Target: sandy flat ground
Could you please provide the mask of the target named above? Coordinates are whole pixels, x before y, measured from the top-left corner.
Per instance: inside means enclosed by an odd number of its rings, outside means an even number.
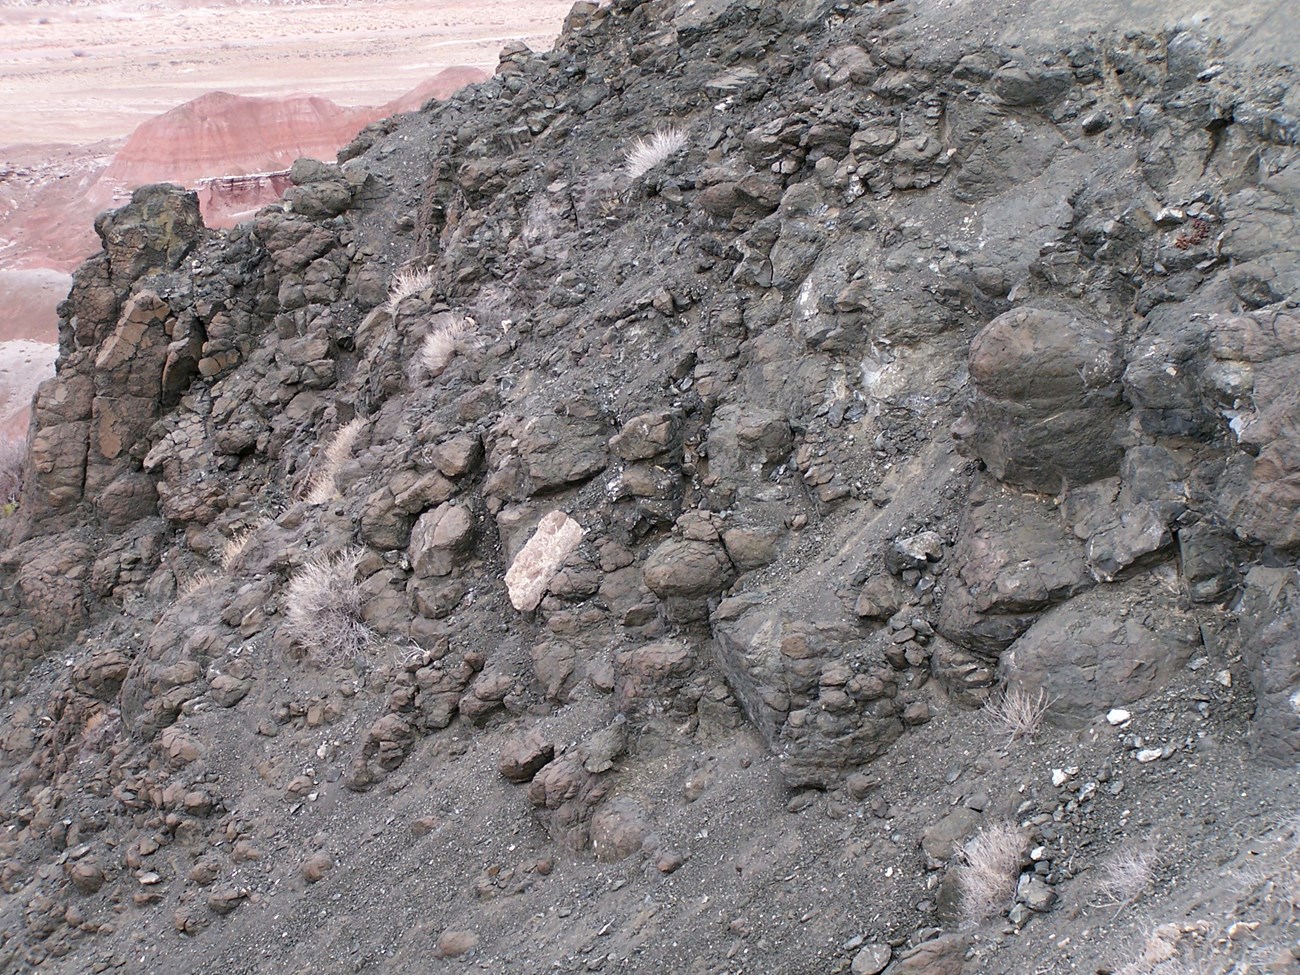
[[[263,96],[309,91],[345,105],[380,104],[408,90],[445,67],[468,64],[492,72],[503,44],[518,39],[539,50],[549,48],[573,0],[508,0],[502,3],[461,0],[346,0],[331,3],[197,4],[171,0],[117,0],[105,3],[0,5],[0,143],[80,143],[123,136],[145,120],[212,89]]]
[[[71,284],[71,275],[50,269],[37,268],[16,270],[0,268],[0,341],[14,339],[49,341],[55,336],[50,324],[57,320],[56,310],[59,303],[67,294]],[[0,365],[0,379],[4,374],[4,367]]]
[[[40,383],[54,374],[54,362],[57,356],[57,345],[25,340],[0,342],[0,437],[25,435],[28,409],[32,397]]]

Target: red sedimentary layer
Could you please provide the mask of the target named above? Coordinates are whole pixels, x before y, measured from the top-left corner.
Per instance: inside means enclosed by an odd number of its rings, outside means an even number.
[[[285,98],[258,98],[219,92],[210,92],[139,125],[104,173],[104,179],[128,187],[159,181],[188,182],[200,177],[239,175],[285,169],[298,157],[332,158],[336,150],[372,118],[366,109],[344,109],[330,100],[316,96],[296,95]]]
[[[228,226],[277,198],[286,184],[282,172],[302,156],[328,160],[366,124],[389,115],[417,109],[432,98],[445,98],[466,84],[483,80],[488,76],[478,68],[447,68],[404,95],[378,107],[346,108],[319,96],[296,95],[285,98],[259,98],[212,91],[140,125],[105,166],[93,153],[50,167],[31,167],[29,180],[8,179],[0,164],[0,267],[45,267],[69,271],[97,248],[92,226],[94,213],[125,201],[131,188],[151,182],[176,182],[198,190],[205,218],[212,226]]]

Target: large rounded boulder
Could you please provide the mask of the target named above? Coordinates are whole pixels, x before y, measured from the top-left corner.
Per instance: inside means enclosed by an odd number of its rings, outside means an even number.
[[[975,392],[967,411],[953,432],[966,454],[980,460],[997,479],[1045,493],[1059,493],[1064,487],[1085,483],[1116,473],[1122,452],[1114,433],[1124,411],[1121,395],[1124,364],[1118,335],[1103,322],[1057,311],[1022,307],[995,318],[972,341],[968,364]]]

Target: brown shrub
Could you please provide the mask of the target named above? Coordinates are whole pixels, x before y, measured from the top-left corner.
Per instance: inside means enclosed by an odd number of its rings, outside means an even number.
[[[981,829],[962,849],[959,881],[962,917],[969,923],[976,924],[1003,912],[1010,904],[1029,845],[1027,833],[1011,823],[993,823]]]

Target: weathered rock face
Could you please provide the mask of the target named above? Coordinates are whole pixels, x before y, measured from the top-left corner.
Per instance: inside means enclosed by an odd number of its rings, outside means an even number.
[[[25,513],[35,523],[47,516],[70,510],[89,494],[106,523],[119,529],[154,512],[156,485],[139,475],[146,435],[165,407],[174,405],[197,372],[197,353],[201,343],[194,324],[178,322],[167,303],[153,291],[139,291],[126,298],[127,288],[142,275],[173,270],[187,257],[200,240],[202,225],[194,195],[163,184],[137,189],[130,205],[101,217],[96,226],[105,251],[77,272],[81,285],[70,300],[72,313],[59,339],[65,364],[59,376],[42,384],[33,406],[33,454],[28,481],[30,494]]]
[[[1247,663],[1257,702],[1254,724],[1256,744],[1263,758],[1286,767],[1292,767],[1300,754],[1300,641],[1297,628],[1297,611],[1300,606],[1300,590],[1294,567],[1285,569],[1256,567],[1246,577],[1239,606],[1242,620],[1241,649]]]
[[[225,233],[203,230],[191,195],[155,186],[99,221],[105,251],[80,269],[62,313],[60,371],[36,399],[22,504],[0,529],[0,637],[16,767],[3,786],[17,866],[0,878],[21,892],[22,951],[89,933],[56,897],[80,897],[104,918],[163,902],[200,953],[204,927],[241,926],[255,895],[312,930],[330,884],[383,887],[390,860],[454,906],[466,889],[502,932],[447,943],[561,970],[596,955],[554,949],[528,918],[552,920],[552,872],[575,892],[607,883],[591,860],[625,860],[626,929],[660,938],[644,880],[692,869],[723,906],[671,915],[721,971],[759,913],[776,928],[761,958],[772,971],[848,968],[841,928],[877,930],[899,970],[957,971],[968,946],[962,936],[922,937],[942,915],[926,855],[956,856],[957,832],[913,856],[922,809],[967,831],[997,815],[1050,826],[1051,858],[1083,848],[1085,790],[1042,801],[1043,782],[979,751],[973,709],[999,689],[1043,692],[1056,723],[1093,728],[1069,747],[1103,748],[1111,708],[1163,707],[1196,746],[1216,686],[1236,694],[1205,737],[1250,734],[1260,756],[1295,762],[1296,356],[1295,275],[1268,254],[1269,221],[1294,209],[1293,95],[1163,34],[1026,48],[964,47],[905,5],[618,2],[578,5],[556,52],[508,48],[496,79],[414,118],[372,128],[334,164],[296,162],[283,202]],[[634,179],[617,167],[640,120],[661,118],[668,94],[683,137]],[[1037,860],[1008,918],[1046,911],[1074,872]],[[784,880],[799,864],[843,913],[819,929]],[[352,930],[272,962],[286,971],[345,947]],[[413,838],[357,829],[360,811],[412,820]],[[855,894],[888,888],[890,925],[869,920]],[[435,932],[392,965],[419,969]],[[967,784],[1002,775],[1006,797]],[[1163,699],[1199,682],[1195,704]],[[730,838],[714,847],[698,819]]]
[[[196,196],[192,193],[178,192],[172,184],[144,185],[133,192],[129,206],[100,215],[95,222],[95,229],[102,242],[108,277],[113,288],[119,292],[127,288],[148,272],[175,269],[194,247],[203,229]],[[83,344],[99,344],[100,335],[80,336]],[[88,266],[94,267],[97,261],[93,258]]]
[[[746,714],[783,759],[783,770],[790,784],[826,786],[836,781],[845,771],[877,758],[903,732],[902,709],[898,703],[895,674],[884,662],[881,647],[861,644],[855,628],[789,620],[780,612],[755,608],[735,619],[717,625],[718,660]],[[720,609],[725,618],[737,608]]]
[[[1094,584],[1087,571],[1082,545],[1071,534],[1048,503],[982,479],[972,488],[949,564],[956,568],[948,581],[940,611],[939,626],[944,635],[960,645],[991,655],[1004,649],[1031,625],[1041,612],[1090,588]]]
[[[956,432],[966,448],[1000,480],[1053,494],[1072,484],[1084,484],[1116,472],[1121,452],[1117,439],[1122,410],[1120,381],[1124,367],[1118,334],[1105,324],[1082,315],[1023,307],[997,317],[976,335],[970,346],[970,373],[974,388],[970,412]]]
[[[1050,701],[1048,714],[1066,724],[1082,727],[1110,709],[1132,704],[1167,683],[1199,648],[1201,639],[1195,618],[1170,597],[1161,580],[1138,578],[1125,585],[1097,588],[1042,616],[1001,655],[1001,666],[1010,689]]]
[[[1300,544],[1300,419],[1300,403],[1294,385],[1294,369],[1300,361],[1300,316],[1286,309],[1243,316],[1212,318],[1210,325],[1210,356],[1203,373],[1210,403],[1229,423],[1245,455],[1236,458],[1243,481],[1239,497],[1224,491],[1227,504],[1226,517],[1250,538],[1285,549]]]

